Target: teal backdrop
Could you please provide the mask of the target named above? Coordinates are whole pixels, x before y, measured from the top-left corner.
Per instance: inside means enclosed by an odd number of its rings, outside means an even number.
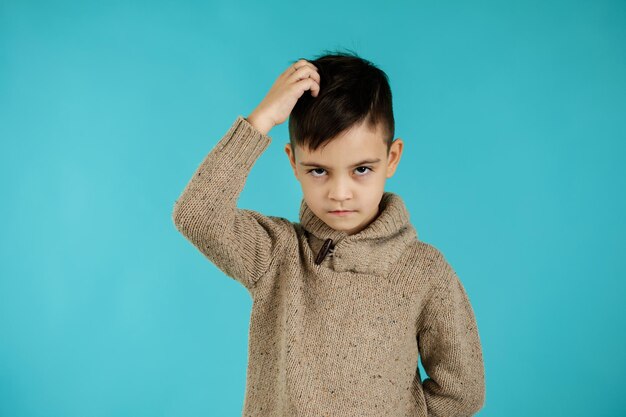
[[[173,205],[198,165],[239,115],[248,115],[264,97],[276,78],[294,59],[311,58],[325,50],[350,49],[387,72],[393,93],[397,136],[405,141],[403,160],[386,187],[404,197],[420,239],[440,248],[455,269],[469,294],[478,322],[486,368],[486,401],[479,417],[626,416],[626,284],[624,271],[626,220],[626,5],[625,1],[444,1],[382,2],[182,1],[47,2],[6,0],[0,4],[0,216],[0,415],[9,417],[202,416],[240,416],[244,398],[251,299],[245,288],[215,267],[176,230],[171,217]],[[301,191],[282,150],[289,136],[285,123],[271,130],[272,143],[254,166],[239,200],[240,207],[297,220]]]

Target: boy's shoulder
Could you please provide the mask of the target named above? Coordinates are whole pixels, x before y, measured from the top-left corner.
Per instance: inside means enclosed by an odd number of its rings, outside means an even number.
[[[416,239],[412,244],[412,248],[409,252],[407,263],[410,267],[411,276],[424,278],[427,282],[422,279],[415,279],[416,289],[423,292],[423,285],[426,283],[432,286],[447,286],[451,284],[456,275],[455,271],[442,250],[431,243]]]
[[[442,266],[442,263],[447,263],[446,258],[442,251],[433,244],[417,239],[412,242],[413,247],[413,251],[411,251],[412,257],[413,255],[412,261],[423,268],[431,268],[433,267],[438,268]]]

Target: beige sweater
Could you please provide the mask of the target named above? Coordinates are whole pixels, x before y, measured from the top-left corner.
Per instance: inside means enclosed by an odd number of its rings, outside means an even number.
[[[484,366],[477,324],[467,295],[455,272],[438,249],[418,239],[403,201],[397,194],[385,192],[380,204],[381,213],[367,228],[353,235],[332,229],[316,217],[302,199],[298,222],[237,207],[237,201],[253,164],[271,142],[271,138],[256,129],[242,116],[238,116],[229,130],[204,159],[174,205],[173,220],[176,227],[189,241],[223,272],[246,287],[253,300],[249,333],[249,357],[243,416],[471,416],[483,406],[485,394]],[[422,381],[418,366],[418,353],[429,378]],[[320,263],[315,263],[321,249]],[[324,251],[324,242],[331,245]]]

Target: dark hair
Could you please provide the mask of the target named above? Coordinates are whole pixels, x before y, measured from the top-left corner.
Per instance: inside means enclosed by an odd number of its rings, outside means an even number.
[[[325,51],[313,60],[307,60],[317,67],[320,78],[320,90],[317,97],[313,97],[308,90],[300,97],[290,114],[288,126],[291,146],[295,151],[295,144],[310,151],[314,151],[330,142],[336,136],[365,121],[371,129],[375,129],[378,124],[382,125],[388,152],[393,141],[395,126],[392,105],[392,96],[387,75],[372,63],[360,57],[354,52]]]

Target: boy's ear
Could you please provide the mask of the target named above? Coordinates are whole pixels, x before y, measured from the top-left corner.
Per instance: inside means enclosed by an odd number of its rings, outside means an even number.
[[[401,138],[396,138],[392,143],[389,152],[388,160],[386,177],[391,178],[394,174],[400,161],[402,153],[403,147],[403,142]]]
[[[292,149],[290,143],[286,143],[286,144],[284,149],[286,153],[295,176],[297,177],[298,176],[296,168],[295,153]]]

